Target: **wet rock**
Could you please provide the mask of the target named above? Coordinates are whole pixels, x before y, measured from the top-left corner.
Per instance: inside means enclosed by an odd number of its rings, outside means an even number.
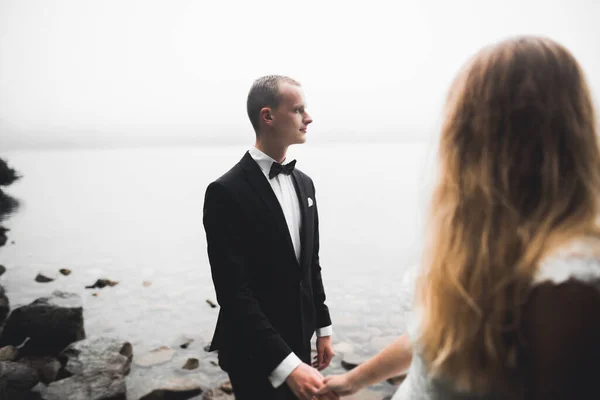
[[[6,232],[10,230],[1,226],[0,227],[0,247],[4,246],[6,243],[8,239]]]
[[[46,283],[54,281],[57,278],[53,277],[47,276],[49,274],[41,273],[37,273],[39,274],[35,277],[35,281],[41,283]]]
[[[56,358],[49,356],[40,357],[32,356],[27,356],[18,360],[18,363],[28,366],[32,368],[36,371],[41,382],[45,384],[48,384],[54,381],[58,378],[59,371],[61,367],[61,363]]]
[[[38,382],[31,390],[30,394],[29,395],[28,400],[42,400],[41,393],[41,392],[48,386],[41,382]]]
[[[27,398],[29,392],[38,382],[37,372],[32,368],[28,366],[14,362],[0,362],[0,398],[5,399],[23,399]]]
[[[140,398],[140,400],[163,400],[168,399],[179,400],[188,399],[199,395],[203,392],[201,383],[194,379],[180,378],[173,378],[159,385],[159,386]]]
[[[182,340],[182,344],[179,347],[183,349],[187,349],[190,345],[190,344],[194,342],[194,339],[190,338],[185,338]]]
[[[343,356],[341,363],[342,367],[347,370],[350,370],[363,363],[366,359],[366,358],[353,353],[348,353]]]
[[[182,367],[182,369],[189,370],[193,370],[198,368],[199,366],[199,360],[196,358],[189,358],[186,362]]]
[[[51,297],[40,298],[28,305],[16,309],[10,314],[0,338],[0,346],[11,345],[17,346],[27,338],[30,338],[21,350],[21,355],[52,355],[58,353],[70,344],[85,338],[85,333],[83,321],[83,311],[81,299],[77,294],[55,291]]]
[[[137,366],[144,367],[149,367],[155,365],[161,364],[169,361],[173,358],[174,354],[174,350],[166,346],[163,346],[139,357],[140,358],[136,357],[134,361]]]
[[[16,347],[12,346],[7,346],[0,348],[0,362],[5,361],[13,361],[17,359],[18,355],[18,350]]]
[[[8,165],[8,164],[4,159],[0,159],[0,186],[9,186],[16,181],[20,179],[22,175]]]
[[[232,394],[233,392],[233,390],[232,385],[230,381],[225,381],[227,382],[222,383],[219,387],[222,391],[228,394]]]
[[[73,343],[66,348],[61,352],[60,357],[63,362],[65,370],[69,373],[75,375],[79,374],[90,375],[109,372],[125,375],[129,374],[133,352],[132,345],[128,342],[114,338],[100,337],[93,337]]]
[[[213,301],[209,299],[206,299],[207,305],[208,303],[211,308],[216,308],[217,306],[217,304]]]
[[[118,284],[119,283],[118,281],[114,281],[107,279],[98,279],[94,284],[89,286],[85,286],[86,289],[105,288],[103,287],[110,286],[114,286]]]
[[[1,276],[6,272],[6,268],[2,265],[0,265],[0,276]]]
[[[217,388],[214,388],[207,391],[203,394],[202,400],[235,400],[235,398],[232,392],[228,392],[224,391],[221,387]]]
[[[69,269],[60,269],[59,271],[62,275],[66,276],[70,275],[72,271]]]
[[[402,374],[402,375],[397,376],[387,379],[387,382],[395,386],[397,386],[401,384],[405,379],[407,375],[406,374]]]
[[[10,311],[10,303],[8,297],[6,296],[4,287],[0,285],[0,325],[5,321]]]
[[[111,373],[103,373],[92,375],[77,375],[51,383],[51,384],[42,391],[41,396],[43,400],[126,400],[126,388],[125,381],[122,375]]]

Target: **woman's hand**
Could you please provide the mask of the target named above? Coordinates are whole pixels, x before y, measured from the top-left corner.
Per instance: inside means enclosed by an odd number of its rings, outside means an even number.
[[[361,385],[353,379],[349,373],[341,375],[333,375],[325,377],[324,382],[324,386],[316,394],[322,394],[330,392],[333,392],[340,396],[347,396],[355,393],[362,389]]]

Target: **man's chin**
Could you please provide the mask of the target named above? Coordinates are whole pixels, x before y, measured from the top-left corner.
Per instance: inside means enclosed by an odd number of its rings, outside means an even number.
[[[297,144],[301,144],[306,142],[307,140],[306,134],[302,134],[304,135],[298,137],[296,141]]]

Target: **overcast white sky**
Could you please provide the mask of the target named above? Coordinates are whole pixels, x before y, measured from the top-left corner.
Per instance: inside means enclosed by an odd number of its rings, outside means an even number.
[[[590,0],[465,0],[355,1],[303,0],[299,1],[87,0],[0,0],[0,145],[3,149],[28,146],[91,145],[101,143],[132,144],[197,141],[247,141],[253,134],[245,112],[246,94],[254,78],[269,73],[287,74],[301,81],[315,122],[309,132],[315,142],[346,140],[429,140],[439,125],[441,106],[449,84],[460,65],[483,45],[517,34],[544,34],[568,46],[584,66],[598,105],[600,85],[600,1]]]

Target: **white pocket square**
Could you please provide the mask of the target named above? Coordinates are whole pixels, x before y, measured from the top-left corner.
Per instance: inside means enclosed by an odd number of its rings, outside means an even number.
[[[308,198],[308,207],[312,207],[313,205],[313,201],[309,196]]]

